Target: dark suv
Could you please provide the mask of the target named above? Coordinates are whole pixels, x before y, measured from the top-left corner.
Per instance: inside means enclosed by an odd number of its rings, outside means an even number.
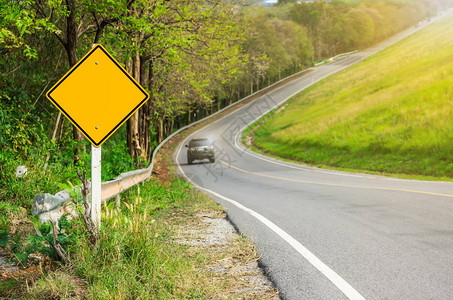
[[[185,146],[189,149],[187,149],[187,153],[188,165],[192,164],[194,160],[198,160],[207,159],[212,163],[216,161],[215,160],[214,148],[210,140],[205,138],[201,138],[203,139],[194,139],[190,140],[188,145]]]

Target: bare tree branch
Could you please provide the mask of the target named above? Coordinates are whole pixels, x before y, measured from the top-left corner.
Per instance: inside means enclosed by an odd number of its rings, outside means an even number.
[[[81,191],[84,205],[85,209],[83,216],[82,215],[87,230],[89,234],[89,239],[92,245],[96,246],[99,240],[99,235],[96,226],[91,218],[91,205],[88,200],[89,188],[89,182],[86,178],[86,172],[87,171],[83,170],[83,176],[79,170],[75,170],[78,176],[82,183]]]
[[[68,263],[68,261],[66,257],[66,253],[65,251],[59,242],[57,234],[58,229],[55,220],[50,220],[52,226],[53,238],[53,242],[52,246],[55,251],[60,259],[66,264]]]
[[[41,1],[35,0],[35,3],[38,9],[38,10],[42,16],[43,17],[49,19],[50,19],[51,16],[48,16],[45,11],[43,7],[40,2]],[[62,44],[63,45],[65,46],[66,45],[66,41],[62,38],[60,34],[58,34],[55,32],[53,32],[53,33]]]

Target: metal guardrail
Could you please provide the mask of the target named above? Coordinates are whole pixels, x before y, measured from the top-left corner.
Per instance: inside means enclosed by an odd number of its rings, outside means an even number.
[[[345,56],[346,56],[359,52],[359,50],[355,50],[350,52],[344,53],[342,53],[328,59],[324,60],[321,62],[317,63],[314,65],[315,67],[323,64],[331,62],[338,58]]]
[[[312,70],[312,68],[308,68],[276,82],[275,83],[233,103],[218,111],[213,114],[183,127],[174,132],[161,142],[153,151],[150,165],[146,168],[123,173],[114,179],[101,184],[101,201],[103,202],[115,196],[119,204],[119,195],[132,187],[149,179],[153,171],[155,158],[160,148],[176,135],[185,130],[217,115],[228,109],[245,101],[281,83],[308,71]],[[50,218],[57,219],[65,213],[73,213],[73,210],[70,205],[70,201],[69,196],[62,197],[61,195],[69,195],[69,192],[61,191],[54,196],[47,194],[40,194],[35,197],[33,208],[33,215],[39,215],[42,222],[49,220]],[[44,198],[49,197],[59,198],[60,204],[56,207],[52,207],[42,203]],[[332,59],[358,52],[358,50],[338,55]]]
[[[122,193],[131,187],[148,179],[151,175],[153,170],[155,158],[160,148],[176,135],[185,130],[217,115],[228,109],[245,101],[268,89],[273,87],[296,76],[306,72],[312,68],[309,68],[294,74],[281,80],[246,97],[206,117],[183,127],[174,132],[161,142],[154,150],[152,155],[151,164],[146,168],[123,173],[111,181],[103,182],[101,185],[101,198],[103,202]]]

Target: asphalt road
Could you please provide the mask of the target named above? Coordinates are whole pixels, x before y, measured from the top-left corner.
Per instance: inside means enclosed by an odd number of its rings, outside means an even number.
[[[260,262],[285,299],[453,299],[453,183],[404,180],[368,175],[325,170],[274,160],[249,151],[239,144],[240,132],[248,124],[291,96],[315,82],[352,64],[421,28],[421,25],[376,47],[319,67],[305,76],[301,77],[247,105],[228,116],[196,132],[191,137],[208,137],[214,140],[217,160],[212,164],[202,162],[194,165],[187,165],[186,151],[182,143],[178,149],[176,159],[183,174],[227,209],[229,218],[239,231],[253,240],[259,250],[262,257]]]

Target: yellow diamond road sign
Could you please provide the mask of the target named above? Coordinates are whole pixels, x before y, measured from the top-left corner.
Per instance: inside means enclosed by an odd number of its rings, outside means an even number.
[[[149,95],[106,50],[102,45],[96,45],[47,92],[46,96],[89,140],[94,146],[98,147],[104,142],[134,113],[148,100]]]

